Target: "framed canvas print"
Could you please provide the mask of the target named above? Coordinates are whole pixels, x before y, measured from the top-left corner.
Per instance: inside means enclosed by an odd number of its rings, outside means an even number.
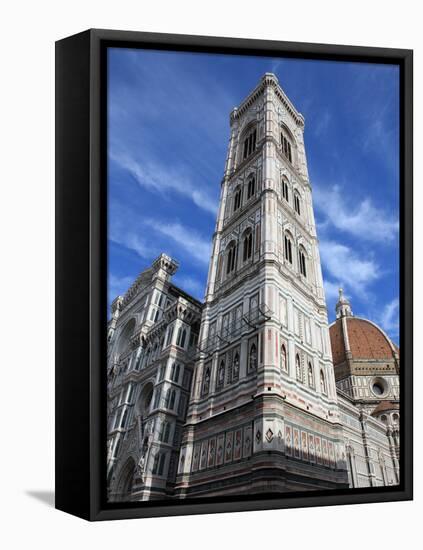
[[[95,520],[402,500],[412,499],[412,51],[404,50],[92,30],[56,42],[56,351],[56,507],[91,521]]]

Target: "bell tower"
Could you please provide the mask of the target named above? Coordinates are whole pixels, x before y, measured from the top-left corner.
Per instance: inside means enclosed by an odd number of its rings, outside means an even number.
[[[341,457],[342,437],[333,369],[321,268],[304,143],[304,121],[282,89],[275,74],[266,73],[252,92],[230,115],[230,136],[211,256],[191,398],[178,466],[177,491],[180,496],[230,494],[303,490],[309,488],[338,488],[347,486],[346,466]]]

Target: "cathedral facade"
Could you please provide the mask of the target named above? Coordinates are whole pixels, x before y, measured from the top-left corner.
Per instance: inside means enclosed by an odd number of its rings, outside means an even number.
[[[170,282],[178,263],[163,254],[137,279],[125,295],[115,299],[108,327],[108,492],[110,501],[133,501],[154,499],[238,495],[399,484],[399,351],[382,330],[370,322],[353,316],[349,302],[340,291],[336,321],[329,327],[303,135],[304,121],[280,86],[275,74],[265,74],[255,89],[230,115],[231,132],[214,235],[204,303],[200,303]]]

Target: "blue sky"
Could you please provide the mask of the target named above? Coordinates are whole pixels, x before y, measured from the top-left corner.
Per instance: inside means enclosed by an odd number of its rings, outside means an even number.
[[[135,277],[163,251],[181,262],[173,282],[199,299],[203,297],[220,188],[229,136],[229,112],[251,92],[265,72],[274,72],[287,95],[305,118],[305,143],[319,240],[329,317],[333,321],[338,286],[342,285],[351,300],[354,314],[376,321],[398,344],[399,248],[399,98],[399,72],[396,66],[366,64],[120,49],[109,49],[108,113],[109,135],[109,301],[125,292]]]

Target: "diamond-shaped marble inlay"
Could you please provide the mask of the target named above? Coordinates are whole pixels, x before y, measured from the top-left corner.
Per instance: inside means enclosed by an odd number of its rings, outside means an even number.
[[[269,443],[272,441],[273,437],[273,431],[269,428],[266,433],[266,438]]]
[[[261,440],[261,433],[259,429],[256,434],[256,440],[258,444]]]

